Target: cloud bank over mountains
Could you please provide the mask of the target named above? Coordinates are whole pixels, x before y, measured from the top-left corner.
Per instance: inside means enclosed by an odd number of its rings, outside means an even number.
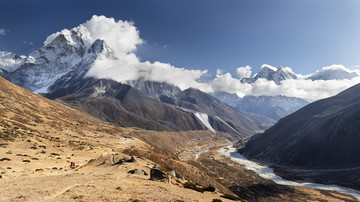
[[[318,70],[314,74],[304,75],[296,74],[297,79],[286,79],[281,81],[278,86],[275,81],[264,78],[260,78],[251,83],[246,83],[242,82],[242,78],[250,78],[242,76],[245,69],[247,75],[251,75],[251,68],[247,67],[241,67],[236,70],[238,77],[234,77],[229,73],[225,73],[217,74],[215,79],[209,83],[214,91],[222,91],[230,93],[235,93],[239,96],[242,97],[246,95],[253,95],[257,96],[262,95],[266,95],[270,96],[275,95],[282,95],[301,98],[310,101],[312,101],[332,96],[360,82],[360,71],[356,70],[351,70],[341,65],[331,65]],[[284,67],[288,71],[293,71],[288,67]],[[269,66],[272,69],[277,70],[277,68]]]
[[[201,89],[210,93],[211,89],[207,84],[200,82],[201,76],[208,72],[205,70],[192,70],[175,67],[166,63],[156,62],[152,63],[148,61],[142,63],[136,54],[137,47],[145,42],[140,37],[138,31],[132,22],[118,20],[117,22],[114,18],[108,18],[104,16],[93,16],[90,20],[78,26],[87,29],[89,35],[84,37],[87,39],[87,44],[91,44],[97,39],[102,39],[113,51],[115,58],[110,58],[103,55],[97,59],[89,71],[87,75],[98,78],[110,78],[122,83],[142,78],[146,80],[165,82],[178,86],[182,89],[192,87]],[[46,40],[45,44],[48,43],[60,33],[55,33]]]
[[[132,80],[143,79],[153,81],[170,83],[184,89],[192,87],[210,93],[220,91],[231,93],[235,93],[241,97],[248,95],[283,95],[301,98],[311,101],[332,96],[345,89],[360,82],[360,72],[355,70],[351,70],[341,65],[332,65],[321,69],[310,75],[301,75],[293,73],[290,67],[275,68],[269,65],[263,65],[259,73],[252,75],[252,71],[250,66],[240,67],[236,69],[236,76],[218,69],[216,76],[212,80],[204,82],[202,78],[209,71],[203,70],[179,68],[167,63],[157,62],[141,61],[136,54],[137,47],[145,42],[140,37],[139,31],[135,26],[133,22],[123,21],[103,16],[98,16],[94,15],[90,20],[73,29],[83,29],[83,39],[88,47],[97,39],[102,39],[112,49],[114,57],[109,57],[105,55],[101,55],[95,62],[87,74],[87,76],[99,78],[110,78],[122,83],[127,83]],[[49,36],[44,43],[45,45],[49,43],[57,36],[61,33],[69,32],[71,31],[66,29]]]

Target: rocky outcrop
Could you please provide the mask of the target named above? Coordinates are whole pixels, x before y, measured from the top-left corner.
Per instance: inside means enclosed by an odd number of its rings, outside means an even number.
[[[154,180],[167,181],[170,185],[171,183],[170,179],[167,173],[161,170],[156,168],[152,168],[150,172],[150,180]]]

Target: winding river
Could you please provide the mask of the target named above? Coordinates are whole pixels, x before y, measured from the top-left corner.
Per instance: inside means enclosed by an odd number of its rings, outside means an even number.
[[[292,181],[286,180],[275,174],[272,168],[265,166],[260,165],[254,162],[249,160],[237,152],[235,148],[231,146],[227,146],[219,150],[218,153],[224,156],[231,157],[231,160],[240,164],[244,165],[246,169],[255,171],[257,173],[262,177],[273,181],[278,184],[285,185],[305,187],[313,188],[323,190],[337,191],[338,192],[351,195],[355,197],[360,200],[360,191],[335,185],[328,185],[313,183],[300,183]]]

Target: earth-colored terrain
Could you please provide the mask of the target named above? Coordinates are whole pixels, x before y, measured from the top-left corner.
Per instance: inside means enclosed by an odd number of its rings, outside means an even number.
[[[254,172],[246,170],[240,165],[233,162],[228,158],[224,158],[217,153],[218,149],[235,141],[229,134],[203,131],[176,132],[161,132],[147,131],[134,128],[122,128],[92,117],[87,114],[71,108],[61,103],[48,100],[14,85],[1,78],[0,80],[0,201],[67,201],[71,200],[88,201],[210,201],[217,199],[228,201],[224,196],[235,199],[235,193],[239,196],[238,200],[277,201],[356,201],[353,197],[333,192],[319,191],[314,189],[282,186],[260,177]],[[149,180],[151,169],[156,165],[163,171],[168,173],[169,180],[155,181]],[[76,162],[76,168],[70,168],[70,162]]]

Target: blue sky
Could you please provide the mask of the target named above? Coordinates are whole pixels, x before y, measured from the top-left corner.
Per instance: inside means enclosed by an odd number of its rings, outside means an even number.
[[[233,73],[237,67],[248,65],[252,66],[255,73],[263,63],[275,66],[288,66],[298,73],[306,74],[332,64],[341,64],[351,68],[360,64],[360,1],[354,0],[246,0],[229,0],[225,1],[201,0],[165,0],[93,1],[85,1],[23,0],[1,0],[0,5],[0,50],[6,50],[25,55],[41,46],[48,35],[66,28],[72,28],[90,19],[92,15],[103,15],[123,20],[133,21],[140,32],[140,37],[147,42],[138,49],[138,55],[144,60],[167,62],[178,67],[183,67],[191,69],[207,69],[214,74],[218,68]]]

